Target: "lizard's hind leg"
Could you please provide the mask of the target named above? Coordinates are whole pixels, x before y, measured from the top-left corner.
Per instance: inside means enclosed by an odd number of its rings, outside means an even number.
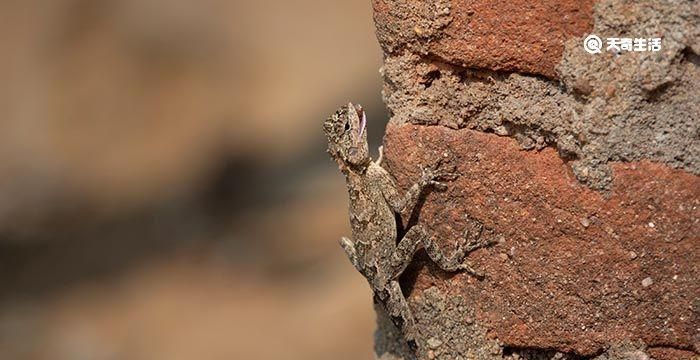
[[[450,255],[446,255],[440,248],[434,238],[428,234],[424,227],[415,224],[406,235],[407,238],[410,233],[413,238],[419,240],[429,256],[440,268],[448,272],[465,271],[479,278],[484,278],[483,274],[473,269],[469,263],[465,262],[465,258],[468,253],[482,247],[488,246],[492,242],[486,242],[481,239],[482,226],[480,225],[472,231],[466,231],[464,237],[460,238],[455,249]],[[397,251],[402,247],[400,242]]]
[[[410,228],[399,242],[393,254],[390,262],[391,270],[391,279],[397,279],[401,275],[412,260],[415,253],[424,241],[426,233],[419,224]]]
[[[466,255],[472,251],[493,244],[489,241],[483,241],[481,234],[484,227],[480,224],[474,229],[465,231],[464,236],[460,238],[453,253],[448,256],[442,251],[436,243],[433,237],[429,236],[425,236],[424,247],[430,258],[440,266],[444,270],[449,272],[458,271],[465,271],[470,274],[479,278],[483,278],[484,274],[472,268],[470,264],[464,260]]]

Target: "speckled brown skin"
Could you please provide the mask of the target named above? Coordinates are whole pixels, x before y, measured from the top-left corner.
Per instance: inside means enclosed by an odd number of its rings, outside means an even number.
[[[349,209],[352,239],[342,237],[341,244],[352,263],[361,274],[366,277],[375,295],[375,301],[383,304],[395,324],[401,328],[405,339],[419,347],[422,343],[414,329],[415,321],[397,280],[412,259],[415,252],[421,247],[425,248],[431,259],[446,271],[465,271],[475,275],[480,275],[462,260],[467,252],[484,245],[476,241],[467,243],[465,236],[457,246],[457,250],[448,257],[443,254],[423,227],[419,225],[412,226],[398,242],[396,215],[412,211],[424,189],[430,186],[444,186],[438,179],[452,175],[438,170],[439,160],[436,166],[424,168],[418,182],[409,187],[405,194],[400,194],[392,177],[380,164],[381,158],[374,162],[369,157],[366,137],[364,113],[361,107],[348,104],[337,111],[323,124],[329,143],[328,151],[345,176],[350,199]]]

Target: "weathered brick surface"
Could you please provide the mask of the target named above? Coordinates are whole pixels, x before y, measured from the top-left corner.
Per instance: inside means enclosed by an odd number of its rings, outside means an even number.
[[[386,166],[404,188],[417,179],[420,167],[443,155],[463,173],[445,192],[431,192],[417,212],[403,220],[406,227],[419,222],[431,228],[447,253],[463,231],[483,223],[485,236],[499,241],[497,246],[475,252],[468,258],[489,275],[482,282],[464,274],[446,274],[421,253],[401,280],[424,341],[415,355],[420,359],[581,359],[690,359],[700,355],[698,303],[700,296],[700,228],[699,127],[698,4],[689,0],[671,4],[649,0],[535,1],[439,0],[435,1],[373,0],[378,39],[385,53],[383,96],[392,116],[385,140]],[[580,43],[588,32],[604,37],[662,37],[661,51],[587,54]],[[380,359],[408,358],[390,321],[379,321],[376,351]]]
[[[700,265],[700,177],[653,162],[613,163],[614,182],[610,192],[604,193],[592,190],[576,181],[569,167],[551,147],[538,151],[522,151],[514,139],[465,129],[455,130],[440,126],[390,125],[384,140],[387,167],[405,189],[419,176],[419,166],[442,156],[451,164],[456,165],[461,176],[450,184],[447,191],[429,193],[415,221],[427,225],[447,250],[471,220],[481,222],[486,229],[482,235],[500,241],[496,246],[471,253],[469,260],[488,275],[484,281],[478,281],[466,274],[444,274],[421,255],[402,281],[412,302],[426,289],[436,287],[453,298],[461,297],[474,308],[476,322],[486,328],[488,336],[508,347],[540,348],[591,356],[616,343],[627,341],[642,341],[659,354],[691,354],[700,350],[697,336]],[[460,326],[466,326],[467,319],[452,319]]]
[[[656,360],[697,360],[698,356],[692,351],[675,349],[664,347],[660,347],[656,348],[652,348],[648,350],[649,355]]]
[[[650,0],[631,3],[623,0],[600,0],[594,7],[595,28],[591,31],[601,37],[620,36],[663,36],[663,50],[656,52],[635,52],[588,54],[582,47],[583,36],[568,39],[557,70],[560,77],[557,81],[521,73],[499,72],[449,64],[431,51],[451,51],[445,32],[465,10],[452,5],[447,15],[439,10],[445,4],[428,6],[424,2],[392,1],[391,8],[402,20],[384,27],[378,20],[377,35],[387,51],[383,68],[384,83],[383,96],[394,122],[476,129],[518,138],[524,148],[556,147],[564,157],[576,160],[570,164],[578,180],[594,188],[607,189],[612,181],[608,162],[651,160],[700,175],[700,100],[700,69],[697,55],[700,51],[700,4],[686,0],[671,4]],[[410,25],[422,29],[420,41],[408,37]],[[521,13],[541,3],[535,0],[530,6],[523,1]],[[410,44],[396,50],[391,44]],[[484,14],[475,11],[474,18],[485,18]],[[552,27],[550,36],[556,36],[558,28]],[[506,66],[509,60],[502,58],[499,66]],[[523,52],[523,64],[529,54]],[[473,52],[465,52],[464,56],[473,56]]]
[[[593,0],[552,0],[540,1],[520,0],[510,1],[482,0],[470,1],[462,0],[427,2],[410,2],[403,0],[374,0],[375,18],[379,40],[387,53],[396,52],[407,47],[442,59],[453,64],[467,67],[537,74],[553,78],[557,76],[555,69],[562,56],[565,40],[590,32],[593,26],[592,14]]]

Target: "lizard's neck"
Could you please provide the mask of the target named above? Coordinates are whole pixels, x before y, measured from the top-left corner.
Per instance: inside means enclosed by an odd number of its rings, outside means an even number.
[[[348,164],[342,161],[337,161],[341,172],[347,176],[345,177],[352,176],[361,176],[366,173],[370,163],[371,159],[368,158],[368,161],[358,165]]]

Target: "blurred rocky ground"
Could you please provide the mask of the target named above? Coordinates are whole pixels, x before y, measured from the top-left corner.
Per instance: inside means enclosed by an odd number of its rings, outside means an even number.
[[[352,1],[328,2],[318,0],[249,2],[204,0],[90,1],[86,0],[14,1],[0,3],[0,282],[0,347],[4,359],[279,359],[371,359],[373,317],[369,292],[337,247],[337,238],[348,232],[343,181],[325,154],[320,122],[339,105],[350,100],[362,102],[376,121],[372,122],[373,146],[377,145],[387,117],[380,98],[380,52],[374,36],[370,3]]]

